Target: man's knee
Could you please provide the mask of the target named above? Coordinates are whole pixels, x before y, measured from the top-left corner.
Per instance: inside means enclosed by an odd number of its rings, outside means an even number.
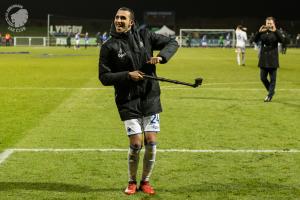
[[[276,76],[271,76],[270,78],[270,82],[273,83],[277,82],[276,81]]]
[[[142,145],[142,138],[141,134],[134,134],[136,135],[131,135],[129,136],[130,146],[134,147],[135,148],[141,147]]]
[[[151,143],[156,143],[156,134],[158,133],[154,132],[149,132],[145,133],[145,145]]]
[[[260,79],[262,82],[268,82],[267,76],[263,74],[261,74]]]
[[[130,149],[135,152],[139,152],[140,151],[142,147],[141,144],[130,144]]]

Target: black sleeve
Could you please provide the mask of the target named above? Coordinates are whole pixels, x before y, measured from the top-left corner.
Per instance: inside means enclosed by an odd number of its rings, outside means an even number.
[[[162,64],[168,62],[168,61],[176,52],[178,48],[178,44],[176,40],[162,35],[149,32],[150,36],[150,38],[153,50],[160,50],[158,56],[162,57],[163,60],[161,62]]]
[[[108,86],[120,84],[130,81],[130,79],[128,75],[129,71],[125,71],[113,73],[112,71],[110,61],[111,63],[110,56],[110,51],[105,44],[101,48],[99,59],[99,79],[103,85]]]
[[[256,44],[257,43],[260,41],[260,37],[261,33],[260,32],[256,32],[253,40]]]
[[[279,43],[285,43],[286,40],[285,39],[282,33],[278,30],[277,30],[274,32],[277,38]]]

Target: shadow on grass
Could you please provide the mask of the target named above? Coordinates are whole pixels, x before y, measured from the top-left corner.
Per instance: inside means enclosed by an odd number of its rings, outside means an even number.
[[[252,102],[257,102],[266,103],[262,100],[264,100],[264,98],[256,99],[247,98],[243,99],[239,98],[229,98],[219,97],[213,96],[215,97],[179,97],[179,99],[187,99],[198,100],[196,99],[203,100],[212,100],[229,101],[238,101],[247,102],[245,101]],[[276,103],[284,105],[290,107],[300,108],[300,104],[293,103],[287,102],[289,101],[285,101],[274,99],[276,100],[272,100],[272,102],[267,102],[270,103]],[[296,102],[300,102],[300,99],[292,99]]]
[[[52,183],[32,182],[0,182],[0,191],[5,191],[17,189],[26,190],[42,190],[46,191],[65,192],[75,192],[79,193],[98,192],[108,192],[121,191],[121,189],[119,188],[98,188],[94,189],[88,186],[83,186],[74,184],[58,183]]]
[[[171,188],[173,194],[174,193],[180,193],[180,191],[183,191],[190,193],[220,193],[247,194],[252,193],[253,195],[268,194],[281,194],[300,195],[300,185],[288,185],[283,183],[281,184],[271,183],[269,182],[256,181],[252,182],[246,182],[224,183],[212,183],[204,182],[201,184],[194,184],[180,187],[180,190],[178,190]]]
[[[300,104],[292,103],[281,101],[274,101],[274,103],[276,103],[284,105],[290,107],[296,108],[300,108]],[[299,99],[295,99],[294,98],[295,102],[300,102],[300,100]]]

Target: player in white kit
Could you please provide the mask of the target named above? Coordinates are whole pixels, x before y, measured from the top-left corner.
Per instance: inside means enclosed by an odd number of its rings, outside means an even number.
[[[237,63],[240,67],[240,65],[245,66],[245,50],[247,38],[247,36],[246,31],[245,33],[246,28],[244,28],[240,25],[238,25],[236,29],[236,47],[237,59]]]

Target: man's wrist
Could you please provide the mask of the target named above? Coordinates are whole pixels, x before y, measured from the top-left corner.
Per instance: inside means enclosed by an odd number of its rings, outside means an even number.
[[[128,79],[131,79],[131,75],[129,74],[132,72],[128,71],[127,76]]]

